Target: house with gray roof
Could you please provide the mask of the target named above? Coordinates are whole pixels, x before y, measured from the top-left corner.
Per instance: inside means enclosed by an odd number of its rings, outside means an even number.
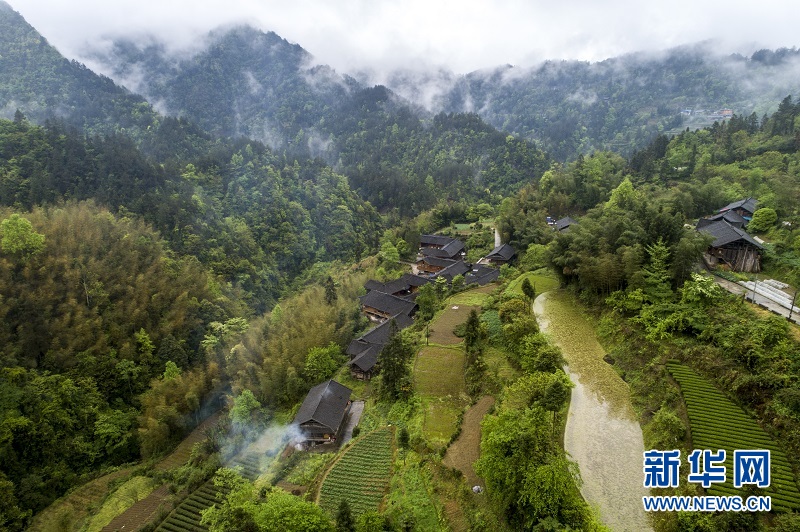
[[[717,211],[719,213],[724,213],[730,211],[738,214],[748,221],[752,218],[753,214],[757,209],[757,200],[751,197],[750,197],[728,204]]]
[[[570,217],[571,216],[567,216],[555,221],[554,226],[555,230],[559,232],[567,232],[572,225],[577,225],[578,222]]]
[[[760,272],[760,263],[763,247],[741,228],[733,226],[723,218],[715,222],[702,226],[698,224],[697,230],[714,238],[706,252],[707,258],[712,265],[726,264],[732,271],[754,273]]]
[[[498,265],[506,264],[510,262],[516,254],[516,250],[511,246],[507,244],[503,244],[496,247],[484,258],[490,263]]]
[[[382,322],[400,314],[407,316],[412,316],[416,310],[417,306],[413,301],[375,290],[371,290],[365,295],[360,297],[362,312],[373,321]]]
[[[292,423],[297,425],[303,437],[303,441],[310,446],[322,443],[331,443],[336,441],[345,425],[351,402],[350,398],[352,391],[347,387],[333,380],[328,380],[312,388],[308,393]]]

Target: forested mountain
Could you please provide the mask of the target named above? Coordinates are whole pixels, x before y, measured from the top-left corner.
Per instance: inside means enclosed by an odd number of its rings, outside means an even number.
[[[92,133],[108,133],[121,130],[136,131],[144,130],[156,123],[155,113],[145,100],[114,84],[111,79],[98,76],[80,63],[66,59],[17,13],[6,3],[0,0],[0,106],[0,112],[4,118],[12,118],[18,108],[33,120],[40,121],[51,118],[58,118]]]
[[[223,136],[245,135],[300,156],[319,156],[347,176],[354,187],[380,210],[395,206],[401,215],[416,214],[441,200],[486,199],[515,190],[523,180],[540,175],[548,167],[545,155],[532,144],[518,139],[509,139],[474,115],[432,115],[381,86],[367,87],[324,66],[313,66],[313,57],[297,45],[292,45],[276,35],[245,26],[212,32],[203,48],[187,59],[167,50],[163,44],[152,43],[142,46],[124,40],[116,42],[111,50],[95,57],[113,77],[159,105],[167,114],[186,117],[210,131]]]
[[[721,56],[710,43],[675,48],[659,54],[632,54],[594,63],[575,61],[549,61],[534,68],[502,67],[492,70],[475,72],[428,87],[439,94],[435,97],[429,96],[434,108],[452,112],[475,112],[495,127],[538,142],[557,160],[573,159],[580,153],[588,154],[597,150],[613,150],[627,155],[648,143],[656,134],[689,126],[694,127],[710,125],[719,110],[726,108],[741,116],[756,112],[760,118],[764,113],[774,111],[785,94],[796,94],[800,88],[800,53],[795,49],[762,50],[748,58],[740,55]],[[397,90],[403,94],[407,91],[398,85]],[[413,83],[415,78],[404,78]]]

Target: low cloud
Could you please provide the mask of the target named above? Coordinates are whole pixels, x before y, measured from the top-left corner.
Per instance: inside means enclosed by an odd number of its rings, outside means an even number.
[[[798,44],[793,4],[786,1],[768,0],[756,3],[725,3],[718,1],[677,0],[670,3],[644,3],[631,0],[551,2],[540,0],[500,0],[493,2],[442,0],[409,0],[405,2],[373,2],[366,0],[331,2],[312,0],[300,3],[283,0],[232,0],[222,3],[211,0],[175,0],[168,2],[148,0],[81,0],[67,3],[57,0],[12,0],[11,5],[66,55],[80,60],[87,47],[93,47],[104,38],[123,35],[134,38],[152,34],[168,41],[172,49],[189,49],[213,28],[227,24],[249,24],[265,31],[271,30],[311,52],[320,63],[331,65],[340,73],[369,69],[384,73],[397,69],[422,70],[444,66],[460,74],[505,63],[529,67],[548,59],[574,59],[596,61],[637,50],[652,51],[715,38],[728,51],[748,55],[760,48],[790,47]]]

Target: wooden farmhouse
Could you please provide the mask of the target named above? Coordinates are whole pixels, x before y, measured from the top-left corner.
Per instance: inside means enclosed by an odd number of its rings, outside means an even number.
[[[480,264],[474,264],[469,272],[465,276],[465,284],[469,285],[474,283],[483,286],[498,279],[501,272],[496,268],[490,267]]]
[[[499,265],[508,264],[516,254],[515,249],[506,243],[494,248],[495,249],[484,258],[491,264]]]
[[[312,388],[304,400],[295,418],[293,423],[297,425],[302,435],[303,440],[306,445],[312,445],[335,442],[343,431],[351,403],[350,398],[352,391],[345,386],[333,380],[329,380]]]
[[[352,377],[362,380],[369,380],[379,372],[378,358],[382,350],[392,333],[392,325],[396,326],[397,330],[401,330],[413,324],[413,320],[409,317],[401,314],[377,326],[351,342],[345,351],[350,357],[349,365]]]
[[[431,279],[407,273],[396,280],[383,283],[373,280],[367,281],[364,286],[368,292],[374,290],[392,295],[398,297],[404,297],[416,293],[421,286],[431,282]]]
[[[466,255],[464,243],[457,239],[438,235],[420,235],[420,242],[419,257],[435,257],[456,260],[462,258]]]
[[[426,256],[418,260],[416,264],[417,269],[420,273],[435,274],[454,264],[459,261],[435,257]]]
[[[707,250],[707,259],[713,265],[722,263],[729,266],[731,270],[738,272],[757,273],[760,269],[762,246],[742,229],[732,225],[725,220],[720,220],[703,226],[698,225],[697,230],[715,238]]]
[[[417,306],[415,302],[410,300],[375,290],[371,290],[365,295],[360,297],[362,312],[373,321],[381,323],[399,314],[410,317],[416,312]]]

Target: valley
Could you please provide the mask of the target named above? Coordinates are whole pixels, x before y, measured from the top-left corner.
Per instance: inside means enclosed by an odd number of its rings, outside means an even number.
[[[107,530],[444,531],[523,530],[786,531],[799,529],[800,417],[800,332],[794,315],[766,312],[750,301],[759,287],[787,306],[800,286],[800,55],[795,47],[730,54],[707,42],[682,45],[657,53],[635,52],[597,61],[546,60],[531,66],[499,66],[468,72],[395,70],[383,75],[333,69],[299,45],[250,21],[215,28],[182,50],[154,35],[116,35],[82,50],[82,58],[65,56],[7,3],[0,0],[0,500],[0,530]],[[698,482],[691,452],[727,450],[729,475],[740,446],[761,446],[772,451],[772,486],[735,486],[727,480]],[[644,511],[642,497],[742,497],[772,496],[770,511]],[[675,482],[649,487],[646,452],[679,452],[683,465]]]

